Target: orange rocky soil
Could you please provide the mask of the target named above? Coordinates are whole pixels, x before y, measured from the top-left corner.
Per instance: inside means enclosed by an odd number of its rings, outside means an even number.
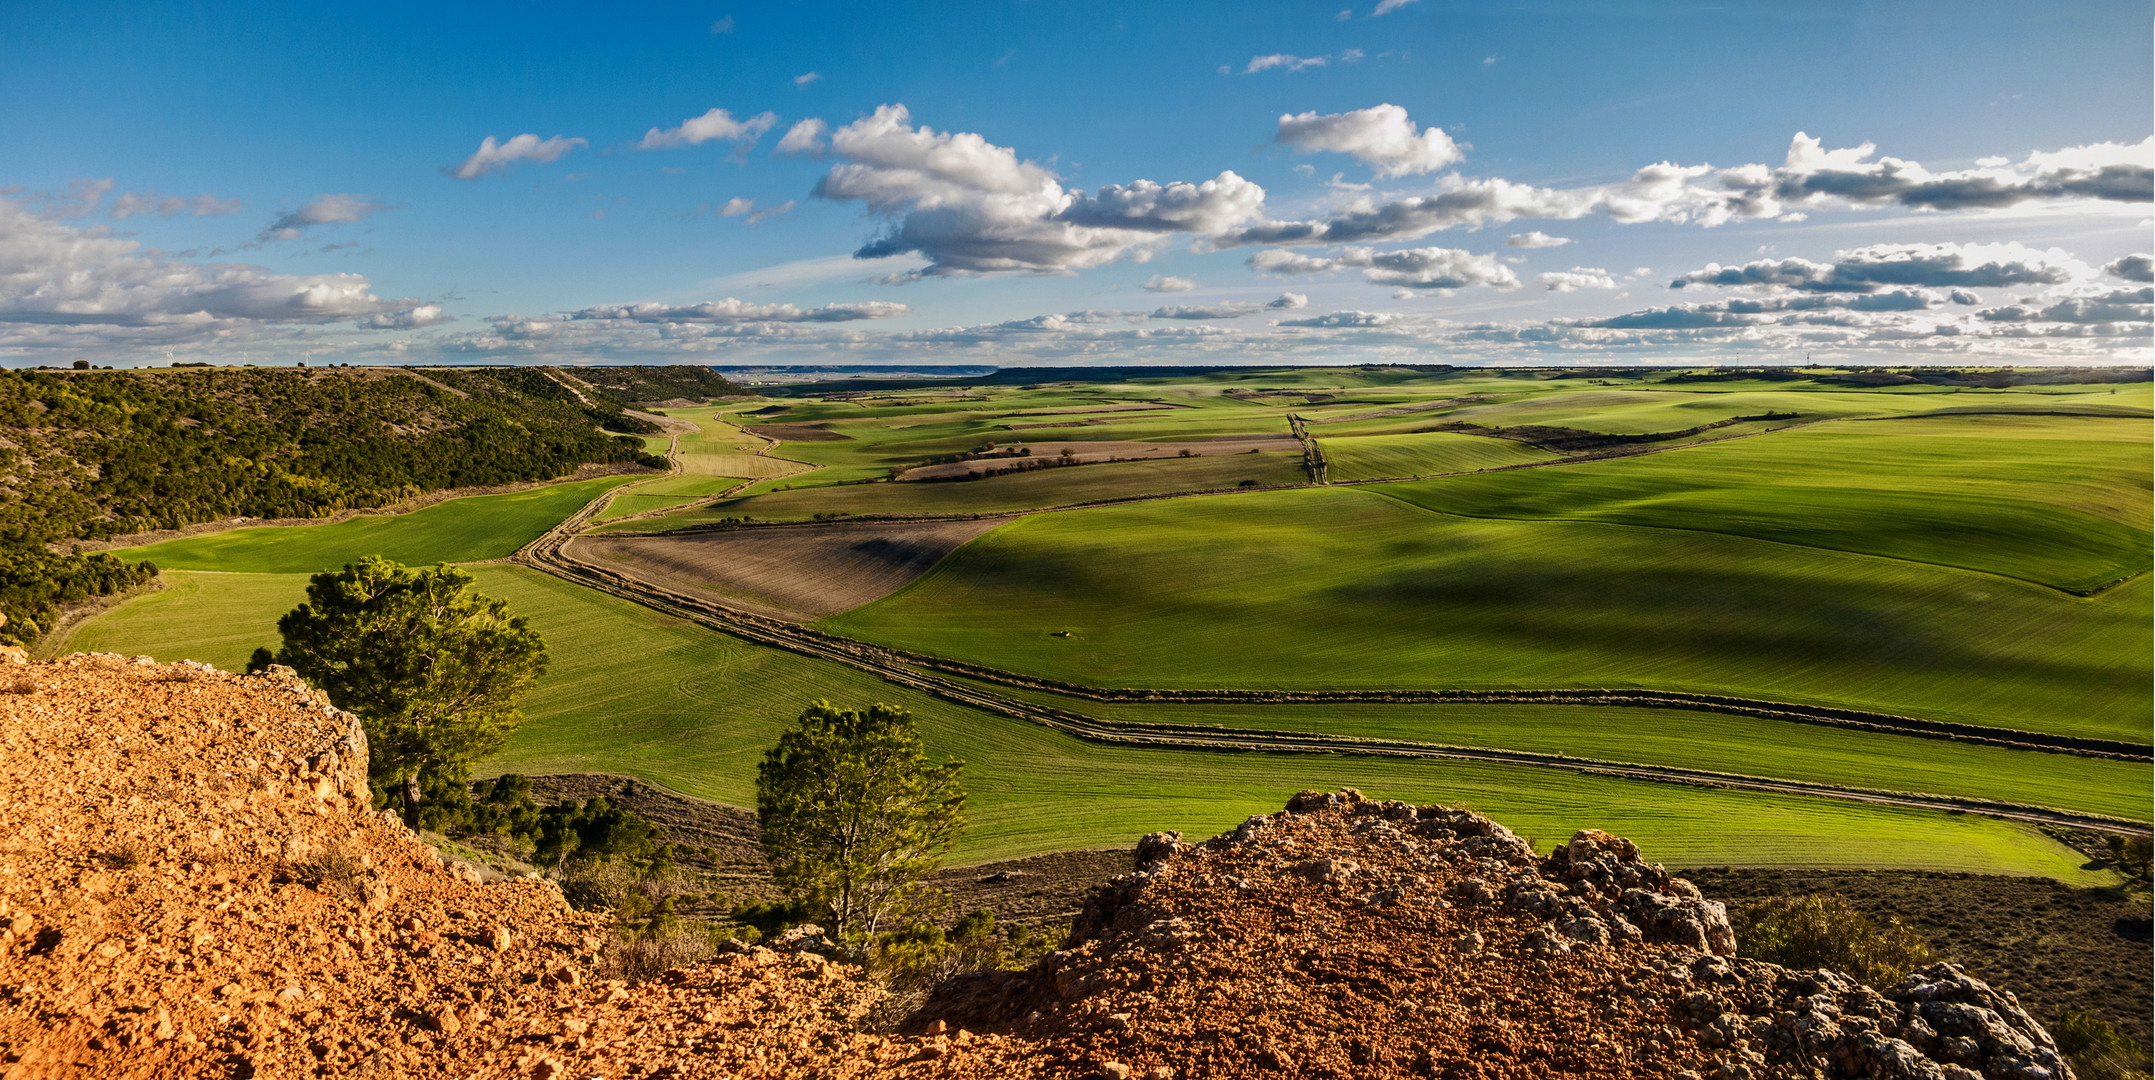
[[[535,879],[484,883],[366,805],[364,737],[355,722],[282,670],[253,677],[109,656],[77,656],[50,663],[0,665],[0,1078],[62,1077],[827,1078],[1586,1077],[1854,1077],[2021,1080],[2069,1077],[2046,1034],[2007,996],[1940,964],[1880,993],[1828,972],[1796,972],[1734,958],[1723,908],[1639,857],[1630,842],[1589,830],[1544,859],[1499,825],[1470,812],[1312,793],[1201,846],[1158,833],[1140,846],[1137,871],[1101,886],[1064,949],[1030,971],[973,975],[948,983],[896,1032],[874,1030],[890,1001],[855,969],[812,952],[748,948],[635,985],[604,979],[612,937],[603,918],[571,910],[551,884]]]

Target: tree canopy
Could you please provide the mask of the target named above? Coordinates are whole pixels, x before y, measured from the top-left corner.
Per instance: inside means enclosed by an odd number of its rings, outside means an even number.
[[[923,878],[938,867],[964,827],[960,761],[931,762],[911,717],[901,708],[878,703],[865,710],[846,709],[815,700],[766,755],[757,775],[758,809],[765,850],[779,886],[826,909],[835,938],[855,941],[875,934],[882,923],[912,898]]]
[[[523,721],[515,702],[544,670],[548,658],[542,638],[523,617],[508,614],[506,602],[469,591],[473,577],[446,564],[418,570],[370,555],[340,570],[312,577],[305,602],[279,619],[283,645],[270,660],[289,666],[362,721],[370,742],[372,780],[386,793],[400,793],[407,821],[416,825],[427,777],[438,772],[460,781],[473,761],[495,750]]]

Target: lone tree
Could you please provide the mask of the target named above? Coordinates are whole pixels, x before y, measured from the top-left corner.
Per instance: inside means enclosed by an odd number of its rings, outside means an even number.
[[[878,703],[865,710],[844,709],[818,699],[766,755],[757,775],[758,809],[764,847],[778,884],[792,895],[826,907],[838,940],[868,937],[911,897],[922,878],[937,868],[963,828],[960,762],[933,763],[928,759],[912,719],[904,709]]]
[[[313,576],[304,602],[279,620],[283,646],[273,657],[258,649],[252,668],[283,663],[361,719],[371,745],[370,779],[384,794],[401,789],[404,821],[416,829],[428,782],[462,782],[472,762],[496,749],[523,722],[515,702],[544,670],[548,658],[542,639],[524,617],[508,615],[505,601],[468,591],[473,577],[446,564],[416,569],[371,555],[343,569]]]

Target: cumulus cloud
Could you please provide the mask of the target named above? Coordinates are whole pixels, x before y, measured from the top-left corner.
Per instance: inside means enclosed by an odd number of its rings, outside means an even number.
[[[1545,272],[1537,275],[1536,279],[1547,291],[1568,292],[1583,289],[1615,289],[1619,284],[1608,271],[1598,268],[1574,267],[1568,271]]]
[[[132,217],[152,215],[167,218],[183,214],[195,217],[214,217],[235,214],[243,208],[243,200],[235,199],[224,200],[208,194],[192,196],[161,196],[152,191],[122,193],[115,201],[108,214],[116,220],[125,220]]]
[[[743,197],[732,197],[719,209],[720,216],[729,217],[747,214],[753,210],[754,200]]]
[[[1538,230],[1509,236],[1506,241],[1507,246],[1515,248],[1536,249],[1559,247],[1573,242],[1570,238],[1554,236]]]
[[[477,150],[458,165],[444,170],[448,175],[461,180],[472,180],[507,168],[517,161],[550,163],[577,148],[588,145],[586,140],[580,137],[566,138],[558,135],[542,140],[535,134],[525,133],[513,137],[506,142],[499,142],[492,136],[485,137]]]
[[[423,304],[401,311],[379,313],[362,321],[360,325],[374,329],[413,329],[437,324],[443,322],[452,321],[452,317],[446,316],[441,304]]]
[[[2145,324],[2155,317],[2155,287],[2107,291],[2096,295],[2066,298],[2047,305],[2022,304],[1990,309],[1978,313],[1978,317],[1989,322],[2046,322],[2076,324],[2134,323]]]
[[[778,142],[774,152],[783,155],[821,157],[827,149],[826,138],[829,130],[826,122],[818,118],[808,118],[795,123]]]
[[[1309,305],[1308,295],[1291,292],[1283,292],[1280,296],[1264,304],[1265,308],[1273,310],[1291,310],[1305,308]]]
[[[2124,280],[2139,282],[2155,282],[2155,257],[2145,254],[2134,254],[2117,259],[2103,267],[2104,272]]]
[[[1417,129],[1404,107],[1384,103],[1368,108],[1335,114],[1283,114],[1279,119],[1275,142],[1291,147],[1296,153],[1332,152],[1349,154],[1373,168],[1380,179],[1431,172],[1462,160],[1460,147],[1440,128]]]
[[[1870,293],[1889,286],[1920,286],[1946,288],[2059,285],[2092,275],[2087,266],[2059,249],[2037,250],[2018,244],[1938,244],[1875,245],[1837,252],[1829,264],[1798,258],[1756,261],[1736,266],[1713,265],[1681,275],[1669,284],[1673,289],[1693,285],[1780,288],[1812,292]]]
[[[692,305],[668,305],[650,302],[633,304],[596,306],[565,313],[560,318],[573,321],[605,320],[656,323],[832,323],[891,318],[907,314],[911,310],[906,304],[878,301],[855,303],[834,303],[815,308],[803,308],[790,304],[762,304],[729,298]]]
[[[355,223],[389,207],[364,195],[344,193],[318,195],[295,210],[281,214],[266,225],[258,236],[258,241],[292,240],[304,237],[309,229],[322,225]]]
[[[1350,310],[1299,319],[1280,321],[1277,325],[1285,327],[1332,328],[1370,328],[1383,327],[1392,323],[1396,317],[1388,313],[1382,313]]]
[[[112,340],[127,340],[129,331],[150,330],[161,341],[228,335],[262,323],[307,324],[359,318],[414,308],[415,301],[378,299],[366,277],[354,274],[288,275],[245,264],[197,264],[179,260],[98,228],[79,228],[30,211],[20,201],[0,197],[0,323],[101,329]]]
[[[1194,279],[1187,276],[1154,275],[1143,283],[1142,287],[1147,291],[1166,293],[1190,291],[1196,287]]]
[[[793,82],[798,87],[806,87],[824,78],[818,72],[810,71],[793,78]]]
[[[855,255],[865,259],[914,252],[930,261],[916,276],[1011,272],[1065,273],[1130,257],[1146,257],[1171,234],[1216,235],[1260,214],[1264,189],[1230,171],[1200,183],[1139,181],[1102,187],[1094,193],[1064,189],[1053,172],[975,134],[915,127],[903,105],[889,105],[830,133],[829,152],[843,159],[818,182],[813,194],[825,199],[861,201],[874,213],[894,220],[889,232],[864,244]]]
[[[1313,67],[1324,67],[1330,62],[1327,56],[1304,57],[1283,53],[1253,57],[1244,69],[1244,74],[1253,74],[1274,69],[1281,69],[1291,72],[1303,70]]]
[[[1258,252],[1247,261],[1258,272],[1281,274],[1307,274],[1342,268],[1362,268],[1364,278],[1371,283],[1405,288],[1446,290],[1478,286],[1512,288],[1519,284],[1516,274],[1493,255],[1478,255],[1464,250],[1433,247],[1381,252],[1365,247],[1346,247],[1337,256],[1317,257],[1279,249]]]
[[[1969,170],[1933,173],[1903,158],[1877,157],[1873,144],[1833,150],[1799,131],[1780,165],[1750,164],[1727,168],[1662,162],[1639,169],[1623,182],[1574,188],[1546,188],[1495,178],[1473,180],[1450,173],[1438,179],[1435,193],[1382,202],[1360,199],[1322,221],[1267,221],[1215,238],[1214,244],[1318,244],[1414,238],[1449,228],[1477,228],[1521,219],[1572,220],[1599,213],[1620,223],[1669,222],[1714,226],[1749,219],[1799,220],[1809,210],[1896,205],[1925,212],[2004,207],[2031,201],[2103,200],[2133,202],[2155,201],[2155,137],[2137,144],[2102,143],[2028,155],[2018,163],[2001,160]]]
[[[1416,2],[1416,0],[1380,0],[1372,12],[1372,17],[1382,16],[1398,10],[1408,5]]]
[[[736,120],[727,109],[713,108],[700,116],[685,119],[680,125],[670,129],[650,128],[633,149],[649,150],[699,144],[716,140],[731,141],[747,146],[752,144],[777,123],[779,119],[775,113],[767,111],[746,119]]]

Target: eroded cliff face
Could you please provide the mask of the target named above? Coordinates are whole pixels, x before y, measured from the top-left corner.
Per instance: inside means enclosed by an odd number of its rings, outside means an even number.
[[[1472,812],[1312,792],[1203,845],[1158,833],[1141,844],[1137,871],[1101,886],[1064,949],[1030,971],[970,976],[946,987],[894,1034],[868,1030],[883,993],[851,968],[812,953],[751,948],[635,986],[602,980],[611,929],[538,879],[484,883],[366,805],[364,737],[354,721],[283,671],[251,677],[103,655],[0,665],[0,1077],[608,1077],[1858,1077],[2031,1080],[2069,1076],[2046,1035],[2010,998],[1942,964],[1881,993],[1841,977],[1736,959],[1724,909],[1642,858],[1630,841],[1589,830],[1545,858],[1501,826]]]

